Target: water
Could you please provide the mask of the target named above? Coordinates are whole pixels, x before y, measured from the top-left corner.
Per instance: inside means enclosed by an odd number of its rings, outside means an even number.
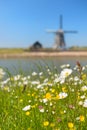
[[[46,57],[44,58],[26,58],[22,59],[24,58],[17,59],[13,58],[15,59],[0,59],[0,66],[4,68],[9,71],[11,72],[9,73],[16,74],[21,73],[25,73],[27,74],[33,71],[41,71],[43,68],[45,72],[45,67],[48,66],[52,69],[53,69],[55,65],[57,68],[58,69],[60,69],[60,65],[66,64],[70,64],[72,68],[73,67],[75,66],[77,61],[79,61],[80,62],[82,66],[87,65],[87,57]]]

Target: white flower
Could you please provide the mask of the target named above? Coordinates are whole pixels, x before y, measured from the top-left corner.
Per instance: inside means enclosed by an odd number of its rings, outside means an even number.
[[[61,76],[59,78],[60,84],[63,84],[65,82],[65,78]]]
[[[42,76],[43,74],[43,72],[41,72],[40,71],[39,76]]]
[[[50,102],[50,106],[53,106],[52,102]]]
[[[57,77],[54,81],[54,83],[60,82],[60,84],[64,83],[65,82],[65,78],[61,76],[59,77]]]
[[[66,110],[64,110],[64,113],[66,113]],[[73,108],[74,108],[74,107],[73,106]]]
[[[54,80],[55,83],[59,82],[59,78],[58,77],[55,79]]]
[[[83,105],[83,101],[79,101],[78,105],[79,103],[79,105]]]
[[[31,106],[29,105],[25,107],[21,110],[25,111],[30,110]]]
[[[87,109],[87,99],[85,99],[85,101],[83,103],[83,107],[86,107]]]
[[[85,66],[83,66],[82,69],[83,72],[85,70]]]
[[[71,92],[74,92],[76,90],[72,89],[71,88]]]
[[[39,106],[39,110],[42,114],[44,111],[44,107],[43,106]]]
[[[22,80],[25,81],[28,79],[25,77],[23,77]]]
[[[37,74],[38,73],[34,72],[33,71],[32,76],[36,76]]]
[[[83,95],[79,98],[84,99],[85,97],[85,95]]]
[[[40,83],[37,87],[38,89],[43,87],[42,83],[41,85]]]
[[[30,100],[27,102],[31,103],[33,101]]]
[[[78,121],[80,118],[81,117],[77,117],[76,120]]]
[[[44,81],[44,83],[47,83],[48,82],[48,78],[47,77]]]
[[[54,77],[57,78],[58,76],[58,74],[54,74]]]
[[[55,113],[55,111],[52,111],[53,116]]]
[[[66,68],[62,70],[60,74],[60,77],[66,78],[67,77],[72,73],[72,69],[70,69]]]
[[[3,85],[7,84],[10,80],[10,78],[7,79],[1,82]]]
[[[40,112],[43,113],[44,111],[44,109],[40,109]]]
[[[74,79],[74,81],[79,81],[80,80],[79,77],[75,76]]]
[[[32,85],[36,85],[37,83],[37,85],[41,83],[38,81],[32,81],[31,83]]]
[[[81,91],[86,91],[87,90],[87,86],[83,86],[81,89]]]
[[[47,69],[48,72],[50,72],[50,69]]]
[[[18,86],[21,86],[22,84],[23,83],[19,81],[18,84]]]
[[[58,77],[53,81],[57,83],[57,82],[61,82],[59,83],[61,84],[65,82],[65,78],[69,76],[72,72],[72,69],[70,69],[66,68],[62,70],[59,76],[60,77]]]
[[[68,67],[66,68],[70,67],[70,64],[65,64],[60,66],[62,69]]]
[[[5,73],[1,67],[0,69],[0,79],[2,79],[5,74]]]
[[[59,95],[59,99],[62,99],[67,97],[68,95],[68,94],[64,92],[60,92]]]
[[[16,75],[15,77],[14,75],[14,79],[15,81],[19,80],[21,76],[20,75]]]
[[[45,98],[41,101],[43,101],[43,103],[47,103],[48,100]]]
[[[30,79],[30,76],[28,74],[27,78]]]
[[[28,84],[28,81],[24,81],[23,84],[26,85]]]

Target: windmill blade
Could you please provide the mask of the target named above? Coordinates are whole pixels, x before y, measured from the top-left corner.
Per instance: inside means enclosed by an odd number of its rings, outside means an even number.
[[[46,29],[46,32],[51,33],[56,33],[57,31],[56,30]]]
[[[76,31],[64,31],[64,33],[79,33]]]
[[[61,14],[60,16],[60,29],[64,28],[63,27],[63,18]]]

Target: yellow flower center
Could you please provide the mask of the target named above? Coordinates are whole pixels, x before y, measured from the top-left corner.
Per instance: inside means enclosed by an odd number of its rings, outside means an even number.
[[[85,120],[85,118],[82,114],[80,117],[80,120],[81,122]]]
[[[51,94],[50,93],[46,93],[45,97],[47,98],[45,99],[51,99]]]
[[[46,120],[43,124],[44,126],[48,126],[49,124],[48,120],[47,122]]]
[[[69,122],[68,125],[69,128],[73,128],[74,126],[75,125],[71,122]]]

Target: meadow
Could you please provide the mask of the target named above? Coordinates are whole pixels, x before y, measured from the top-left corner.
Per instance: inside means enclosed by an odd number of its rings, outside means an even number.
[[[48,67],[47,65],[43,72],[40,68],[40,72],[33,72],[27,76],[23,74],[11,75],[10,72],[6,71],[6,69],[2,68],[0,68],[0,130],[86,130],[87,122],[86,123],[87,117],[87,66],[82,66],[78,61],[73,69],[69,64],[62,65],[60,66],[61,70],[60,72],[55,65],[52,69]]]

